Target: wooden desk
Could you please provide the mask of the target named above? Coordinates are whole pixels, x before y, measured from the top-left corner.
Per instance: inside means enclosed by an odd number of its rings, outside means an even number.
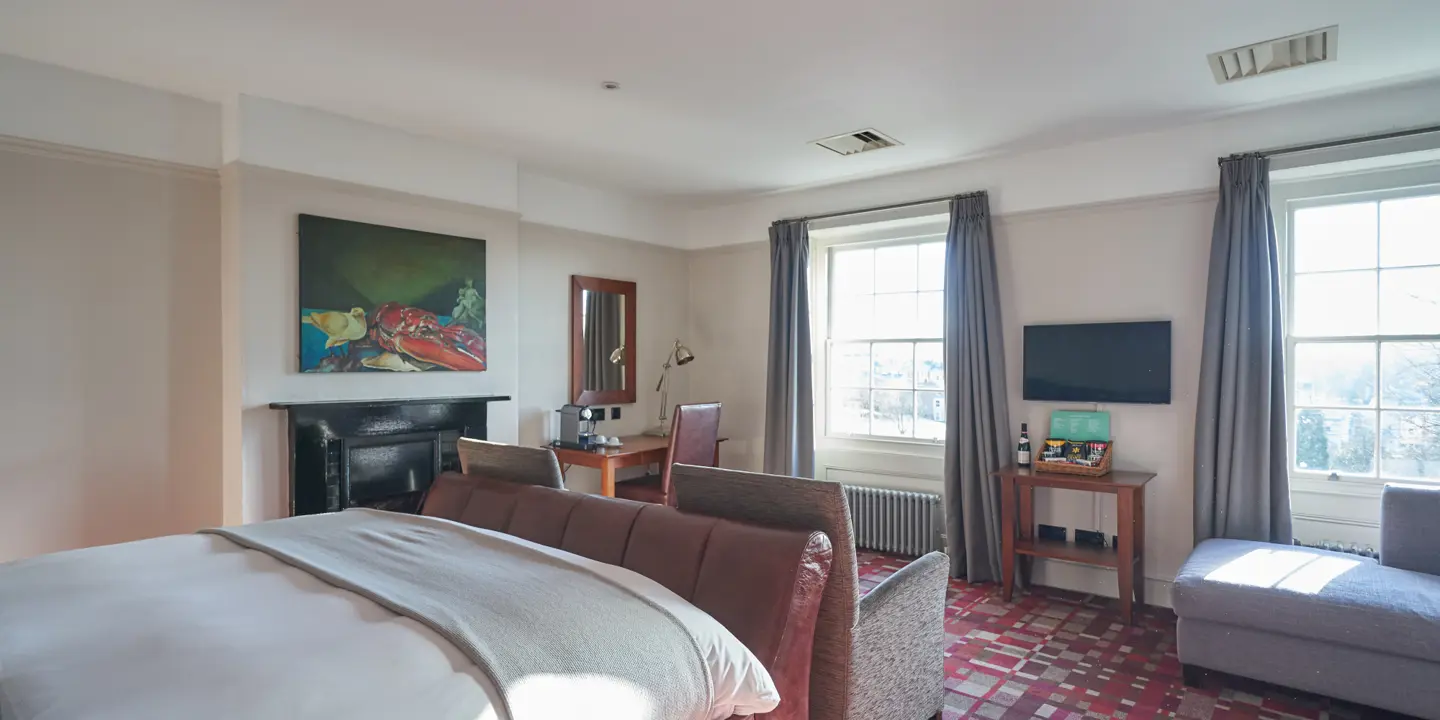
[[[593,451],[586,451],[557,447],[551,448],[562,465],[562,471],[573,465],[598,469],[601,474],[601,493],[607,497],[615,497],[615,471],[622,468],[663,464],[666,460],[671,438],[639,435],[621,437],[622,447]],[[719,446],[717,442],[714,465],[719,467]],[[722,442],[727,438],[720,438],[718,442]]]
[[[1007,601],[1012,599],[1017,557],[1050,558],[1117,569],[1121,615],[1127,624],[1133,621],[1134,604],[1144,605],[1144,485],[1156,476],[1152,473],[1129,471],[1114,471],[1105,476],[1095,477],[1036,472],[1030,469],[1010,466],[995,474],[1001,481],[1003,597]],[[1108,493],[1117,496],[1117,539],[1115,548],[1101,548],[1060,541],[1041,540],[1036,537],[1033,514],[1033,490],[1040,487]]]

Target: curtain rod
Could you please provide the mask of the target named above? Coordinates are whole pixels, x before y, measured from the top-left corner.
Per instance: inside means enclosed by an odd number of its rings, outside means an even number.
[[[957,195],[949,195],[922,200],[879,206],[807,216],[783,219],[776,222],[808,222],[832,218],[886,211],[937,203],[954,199],[976,197],[987,195],[985,190]]]
[[[1219,158],[1217,162],[1222,163],[1229,159],[1250,155],[1265,157],[1294,154],[1318,150],[1362,144],[1434,133],[1440,133],[1440,125],[1429,126],[1377,134],[1330,141],[1285,147],[1248,153],[1241,153]]]

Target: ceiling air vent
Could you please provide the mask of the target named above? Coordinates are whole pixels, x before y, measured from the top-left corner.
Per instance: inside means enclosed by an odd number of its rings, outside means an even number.
[[[899,142],[873,129],[866,129],[860,131],[838,135],[814,141],[811,143],[844,156],[902,145]]]
[[[1217,83],[1223,84],[1287,69],[1329,61],[1336,59],[1338,48],[1338,25],[1211,54],[1207,57]]]

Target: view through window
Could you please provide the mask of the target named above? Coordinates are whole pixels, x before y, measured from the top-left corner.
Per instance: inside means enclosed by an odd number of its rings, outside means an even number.
[[[944,242],[932,237],[893,243],[832,247],[829,251],[826,434],[833,436],[853,436],[943,441],[945,421],[943,321]]]
[[[1360,479],[1440,479],[1440,195],[1432,188],[1427,195],[1390,193],[1297,203],[1289,211],[1290,256],[1288,345],[1290,396],[1293,407],[1291,449],[1294,471]]]

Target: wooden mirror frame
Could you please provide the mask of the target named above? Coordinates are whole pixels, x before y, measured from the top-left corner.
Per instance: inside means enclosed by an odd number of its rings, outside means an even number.
[[[571,275],[571,330],[570,395],[573,403],[581,405],[634,404],[637,400],[636,283],[632,282],[577,275]],[[625,299],[625,329],[624,344],[626,351],[624,389],[604,391],[584,389],[584,375],[583,296],[585,290],[622,295]]]

